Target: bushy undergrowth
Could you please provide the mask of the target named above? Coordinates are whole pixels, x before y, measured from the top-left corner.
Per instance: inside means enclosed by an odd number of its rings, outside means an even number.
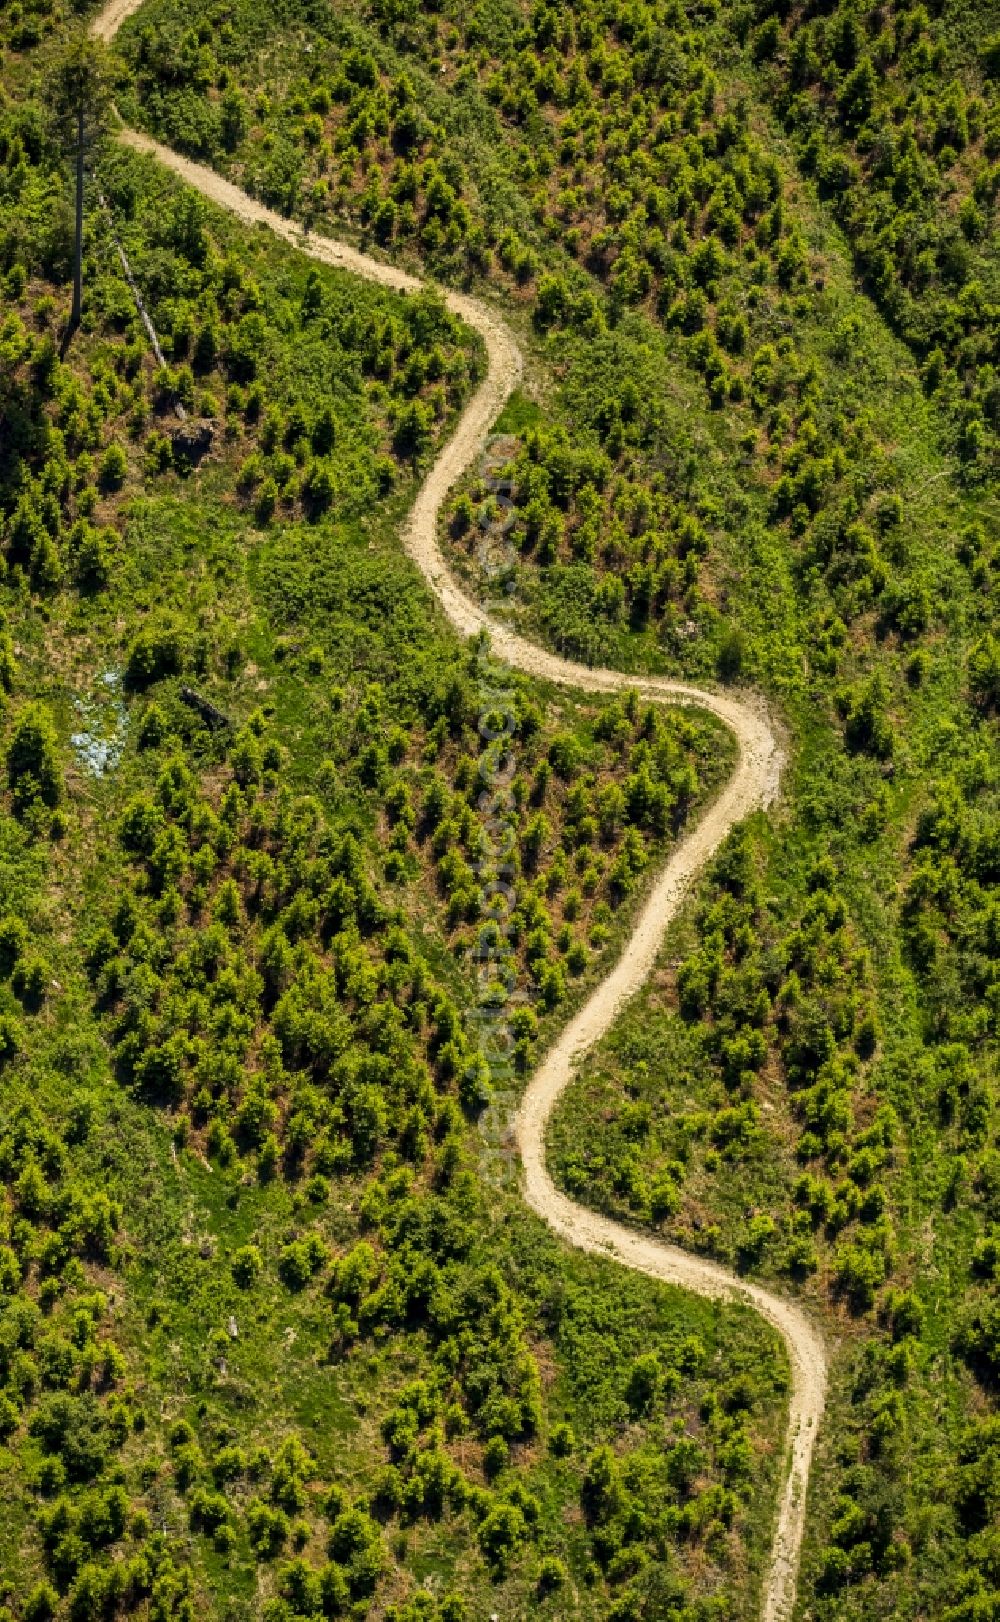
[[[778,838],[736,844],[704,888],[692,936],[566,1106],[556,1137],[557,1160],[572,1191],[680,1235],[742,1267],[797,1280],[848,1333],[818,1485],[816,1541],[805,1567],[811,1606],[833,1617],[923,1603],[942,1615],[972,1616],[995,1588],[982,1483],[989,1475],[991,1421],[974,1419],[992,1392],[991,1103],[996,1050],[989,898],[997,662],[990,605],[995,535],[975,520],[995,459],[994,89],[989,30],[974,23],[959,39],[922,11],[740,14],[725,22],[668,8],[493,8],[468,15],[374,10],[368,19],[289,15],[287,37],[265,44],[247,23],[198,62],[242,97],[247,136],[223,142],[208,115],[189,123],[157,66],[174,21],[165,5],[135,27],[124,49],[153,121],[288,210],[349,223],[378,248],[418,256],[441,274],[490,282],[531,318],[535,344],[559,378],[542,411],[521,400],[508,414],[507,512],[497,510],[497,477],[471,479],[447,516],[453,553],[476,584],[501,569],[523,620],[583,660],[658,661],[731,680],[757,673],[790,702],[801,751],[791,782],[796,860],[787,864]],[[918,378],[857,296],[825,211],[844,228],[866,290],[916,358]],[[759,86],[791,131],[798,172],[754,96]],[[946,1376],[955,1418],[939,1431],[932,1392]],[[953,1282],[946,1307],[929,1280],[945,1265]],[[742,556],[725,531],[747,532]],[[770,624],[757,599],[775,593]]]
[[[415,16],[376,8],[367,33],[338,11],[321,20],[291,9],[285,36],[265,47],[249,13],[222,39],[189,30],[180,78],[157,64],[177,61],[177,18],[162,4],[132,26],[122,47],[138,88],[133,115],[223,166],[278,207],[350,223],[388,250],[408,249],[451,278],[487,278],[530,309],[536,329],[559,341],[552,355],[588,351],[631,310],[641,310],[666,331],[671,353],[703,381],[710,407],[726,413],[770,523],[784,528],[801,575],[828,582],[841,620],[868,619],[909,636],[928,622],[927,582],[908,578],[892,432],[842,396],[838,375],[865,341],[864,314],[829,303],[829,262],[784,163],[753,128],[747,80],[712,64],[727,53],[717,23],[668,8],[575,8],[558,18],[546,8],[485,7],[473,13]],[[552,583],[537,618],[555,635],[555,620],[658,620],[672,598],[684,626],[704,594],[718,608],[711,564],[720,540],[710,534],[678,538],[680,578],[662,574],[661,510],[634,515],[626,453],[640,444],[648,491],[650,462],[662,461],[663,407],[607,382],[608,350],[603,389],[585,418],[606,453],[576,474],[586,511],[569,511],[570,488],[553,496],[541,445],[529,453],[539,472],[518,486],[526,508],[523,559]],[[989,293],[983,291],[985,334],[963,340],[970,401],[937,392],[953,418],[970,474],[986,476],[990,463]],[[664,470],[664,494],[691,519],[691,451],[679,444]],[[211,110],[228,97],[243,96],[245,131],[227,146]],[[724,626],[712,640],[724,671],[739,663],[739,632]],[[197,76],[209,94],[199,119],[187,115]],[[677,658],[675,627],[668,615],[666,644]],[[613,507],[603,511],[600,491],[611,483]],[[579,579],[563,578],[570,550]],[[421,85],[420,112],[412,112],[413,83]],[[969,323],[954,316],[948,329],[959,335]]]
[[[481,647],[465,658],[429,619],[428,601],[396,549],[391,525],[481,365],[478,347],[431,296],[403,300],[308,266],[229,225],[151,165],[109,151],[99,156],[101,184],[168,363],[156,368],[93,194],[89,196],[83,327],[60,359],[70,242],[61,136],[39,99],[67,17],[46,7],[5,13],[3,464],[0,1042],[5,1098],[0,1120],[0,1421],[6,1508],[0,1538],[4,1614],[19,1618],[150,1615],[376,1616],[454,1622],[492,1606],[557,1613],[569,1592],[582,1616],[749,1613],[767,1532],[752,1481],[772,1478],[784,1369],[756,1366],[758,1333],[748,1313],[724,1316],[567,1258],[526,1220],[506,1182],[482,1185],[491,1085],[468,1010],[475,966],[496,930],[489,883],[503,859],[513,893],[507,956],[485,955],[538,1002],[543,1031],[558,1020],[621,937],[648,870],[728,766],[729,743],[701,717],[651,715],[634,702],[602,710],[509,682],[518,770],[499,838],[480,792],[496,764],[480,733],[483,688],[501,679]],[[518,1064],[530,1064],[540,1025],[527,1006],[516,1024]]]
[[[997,364],[1000,304],[996,235],[996,202],[1000,186],[1000,106],[996,94],[1000,62],[996,34],[983,39],[976,60],[956,74],[947,19],[930,17],[925,8],[900,5],[886,9],[837,7],[821,17],[796,8],[758,8],[749,43],[781,116],[792,133],[804,172],[812,176],[844,227],[869,290],[919,359],[925,385],[946,412],[957,455],[980,478],[996,470],[1000,404]]]
[[[782,701],[793,734],[786,820],[736,836],[710,870],[655,979],[568,1099],[553,1136],[556,1167],[572,1191],[805,1294],[839,1343],[805,1554],[803,1607],[816,1616],[987,1616],[996,1602],[996,962],[997,544],[989,491],[996,451],[995,46],[985,7],[689,10],[671,4],[330,9],[239,0],[192,20],[168,0],[152,0],[121,36],[118,93],[127,117],[229,172],[276,207],[503,298],[530,349],[529,388],[505,413],[504,518],[495,477],[473,472],[445,518],[452,557],[478,587],[499,532],[514,615],[576,658],[765,684]],[[167,374],[150,367],[111,253],[90,251],[90,322],[65,367],[53,358],[69,242],[57,146],[26,86],[24,47],[50,50],[55,9],[4,16],[19,95],[5,112],[7,392],[27,431],[81,438],[27,443],[28,482],[5,475],[7,786],[18,840],[77,840],[80,777],[64,773],[65,714],[28,705],[44,689],[38,611],[124,669],[138,745],[100,803],[132,848],[107,854],[121,904],[88,883],[92,980],[72,982],[82,1025],[118,1054],[118,1164],[150,1132],[179,1201],[160,1223],[148,1197],[120,1327],[127,1366],[94,1401],[128,1405],[132,1349],[145,1336],[170,1423],[134,1427],[121,1467],[135,1504],[159,1503],[137,1461],[148,1447],[194,1577],[179,1576],[139,1518],[132,1532],[168,1607],[205,1606],[206,1583],[250,1594],[259,1563],[275,1617],[387,1604],[408,1622],[423,1611],[395,1585],[431,1572],[476,1604],[615,1617],[739,1614],[767,1512],[747,1488],[769,1426],[769,1381],[729,1320],[711,1330],[725,1363],[715,1380],[702,1308],[699,1350],[642,1315],[634,1282],[623,1317],[505,1205],[499,1244],[477,1194],[465,1115],[479,1107],[481,1075],[459,1019],[484,931],[480,752],[467,666],[422,627],[427,610],[380,529],[478,372],[478,352],[432,300],[396,301],[312,272],[228,229],[147,169],[107,159],[107,193],[167,348]],[[625,707],[567,711],[517,685],[520,787],[507,822],[520,873],[503,969],[537,994],[544,1038],[620,938],[642,870],[726,763],[710,730]],[[60,1006],[43,953],[25,939],[11,904],[4,1041],[17,1076]],[[216,426],[212,458],[192,476],[170,438],[177,397]],[[282,1415],[246,1441],[239,1417],[270,1377]],[[217,735],[181,691],[195,679],[238,727]],[[30,1492],[11,1539],[43,1569]],[[706,1560],[716,1595],[682,1599],[684,1577]],[[342,1459],[302,1425],[310,1410],[336,1431]],[[518,1017],[518,1064],[531,1063],[536,1024]],[[453,1622],[462,1601],[439,1598],[425,1612]],[[82,536],[100,564],[92,581],[77,563]],[[157,605],[141,636],[118,620]],[[288,1327],[303,1357],[284,1368]]]
[[[28,98],[6,110],[0,140],[9,208],[0,253],[9,305],[3,322],[0,382],[8,428],[2,450],[4,558],[38,590],[51,592],[66,576],[85,592],[107,584],[134,473],[155,483],[186,477],[205,462],[224,466],[234,498],[263,526],[276,518],[357,515],[385,495],[427,456],[479,370],[479,350],[431,295],[393,302],[355,283],[252,251],[199,198],[130,159],[108,160],[104,181],[115,227],[127,249],[168,365],[156,365],[135,303],[98,210],[87,265],[89,294],[82,350],[66,365],[56,348],[66,313],[64,295],[52,293],[69,265],[57,145],[38,118],[38,104]]]
[[[326,19],[289,5],[285,27],[310,30],[308,71],[295,63],[290,41],[267,44],[249,5],[214,38],[210,18],[186,32],[163,4],[132,30],[128,51],[145,115],[188,149],[238,167],[252,187],[288,211],[346,212],[386,246],[403,242],[457,274],[497,269],[533,292],[536,321],[600,325],[602,311],[584,282],[545,267],[553,241],[607,285],[611,313],[651,301],[666,322],[693,337],[690,351],[716,403],[741,398],[752,385],[753,330],[774,304],[808,289],[808,243],[787,204],[781,167],[749,125],[749,103],[712,58],[727,60],[710,9],[695,20],[676,6],[529,8],[495,5],[420,14],[378,5],[369,12],[378,45],[336,12]],[[834,204],[874,295],[921,360],[926,385],[945,409],[962,462],[981,477],[995,464],[997,279],[992,226],[997,190],[996,36],[981,38],[976,68],[948,61],[948,27],[919,8],[841,8],[829,16],[765,5],[737,10],[732,23],[796,139],[803,169]],[[522,201],[521,217],[469,149],[488,128],[504,140],[508,186]],[[416,91],[411,72],[442,77],[429,106]]]

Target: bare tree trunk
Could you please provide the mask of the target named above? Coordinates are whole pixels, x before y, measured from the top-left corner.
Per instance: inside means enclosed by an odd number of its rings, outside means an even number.
[[[77,117],[77,162],[76,185],[76,231],[74,273],[73,318],[74,327],[79,325],[82,313],[82,273],[84,194],[84,112],[81,104]]]
[[[65,342],[67,343],[80,325],[82,313],[82,270],[84,203],[84,113],[82,102],[77,112],[76,192],[75,207],[76,215],[73,293],[72,309]]]

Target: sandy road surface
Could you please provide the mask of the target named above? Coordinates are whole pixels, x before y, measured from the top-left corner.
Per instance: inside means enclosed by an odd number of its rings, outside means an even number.
[[[782,755],[762,707],[746,698],[697,689],[686,683],[581,666],[542,649],[498,622],[464,592],[447,567],[437,541],[438,516],[447,492],[477,456],[521,372],[521,357],[512,334],[499,317],[479,300],[443,289],[447,306],[480,334],[488,350],[488,371],[420,488],[403,541],[459,634],[487,630],[496,657],[523,671],[587,693],[634,689],[651,701],[695,706],[712,712],[734,732],[739,744],[738,764],[725,787],[675,849],[649,895],[616,964],[571,1021],[530,1080],[516,1119],[516,1133],[524,1168],[524,1195],[530,1207],[570,1244],[709,1298],[740,1300],[752,1306],[781,1336],[788,1352],[792,1377],[783,1484],[762,1601],[762,1622],[787,1622],[793,1611],[813,1447],[824,1409],[827,1369],[823,1339],[797,1304],[699,1257],[577,1205],[556,1188],[545,1166],[546,1125],[580,1060],[609,1029],[625,1004],[650,975],[667,925],[681,905],[689,885],[731,828],[750,812],[771,803],[777,791]],[[213,202],[251,225],[262,225],[313,258],[403,292],[419,290],[420,279],[327,237],[309,235],[216,174],[138,133],[126,130],[121,138],[134,148],[157,158]],[[108,42],[143,0],[112,0],[92,25],[94,34]]]

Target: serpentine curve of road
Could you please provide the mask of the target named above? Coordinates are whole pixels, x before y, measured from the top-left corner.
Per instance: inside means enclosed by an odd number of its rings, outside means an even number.
[[[438,518],[447,493],[478,455],[522,371],[522,358],[510,329],[483,301],[441,288],[447,307],[483,338],[488,356],[488,371],[426,477],[407,522],[403,542],[460,636],[486,632],[496,657],[527,674],[592,694],[634,689],[648,701],[706,709],[733,731],[739,746],[737,766],[724,789],[675,848],[651,889],[616,965],[577,1012],[531,1078],[516,1117],[516,1135],[524,1170],[523,1192],[529,1206],[567,1243],[707,1298],[746,1302],[780,1334],[790,1359],[791,1385],[780,1500],[762,1599],[761,1622],[788,1622],[794,1609],[811,1461],[825,1400],[827,1365],[823,1340],[800,1306],[707,1260],[575,1204],[555,1186],[545,1164],[547,1122],[580,1061],[609,1030],[626,1002],[651,975],[667,925],[681,907],[687,888],[730,830],[751,812],[775,799],[783,757],[763,707],[745,698],[700,689],[683,682],[582,666],[533,644],[493,618],[465,592],[448,569],[438,543]],[[124,129],[120,139],[137,151],[155,157],[208,199],[250,225],[263,225],[294,248],[320,261],[401,292],[416,292],[426,285],[421,279],[328,237],[309,235],[216,174],[137,132]],[[111,0],[91,25],[94,35],[108,43],[144,0]]]

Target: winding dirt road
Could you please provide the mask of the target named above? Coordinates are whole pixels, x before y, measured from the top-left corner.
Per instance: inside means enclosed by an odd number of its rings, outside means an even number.
[[[522,671],[589,694],[635,689],[649,701],[698,707],[717,716],[735,734],[739,747],[737,766],[724,789],[675,849],[656,881],[615,967],[573,1018],[529,1082],[515,1125],[524,1168],[524,1195],[531,1208],[570,1245],[609,1257],[648,1276],[714,1299],[744,1301],[781,1335],[791,1364],[791,1390],[780,1503],[762,1601],[762,1622],[787,1622],[793,1613],[811,1459],[825,1400],[827,1366],[823,1340],[803,1311],[795,1304],[704,1259],[575,1204],[556,1188],[545,1165],[546,1128],[554,1108],[580,1061],[612,1026],[626,1002],[650,976],[667,926],[680,907],[691,882],[733,826],[756,808],[769,806],[777,792],[782,756],[763,708],[747,699],[698,689],[685,683],[580,666],[533,644],[495,620],[463,590],[448,569],[438,543],[438,518],[447,492],[478,455],[521,373],[522,359],[515,340],[503,321],[478,299],[442,289],[448,308],[482,336],[488,352],[489,370],[427,476],[410,515],[404,537],[406,549],[424,575],[455,629],[464,637],[486,630],[496,657]],[[123,131],[123,142],[157,159],[210,200],[252,226],[260,225],[315,259],[402,292],[419,291],[420,279],[327,237],[309,235],[216,174],[135,131]],[[112,0],[92,24],[94,35],[108,43],[143,0]]]

